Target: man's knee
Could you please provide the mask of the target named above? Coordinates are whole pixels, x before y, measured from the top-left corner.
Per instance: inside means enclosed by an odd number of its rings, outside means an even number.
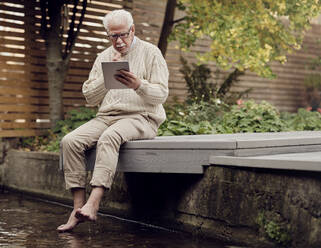
[[[102,145],[103,144],[108,144],[114,147],[118,147],[123,143],[125,142],[120,132],[119,132],[115,130],[110,130],[112,131],[105,132],[99,139],[97,145],[98,147]]]
[[[81,144],[82,143],[78,141],[77,138],[70,133],[66,135],[65,135],[61,141],[61,147],[64,149],[73,149],[73,150],[77,149],[77,150],[82,148]]]

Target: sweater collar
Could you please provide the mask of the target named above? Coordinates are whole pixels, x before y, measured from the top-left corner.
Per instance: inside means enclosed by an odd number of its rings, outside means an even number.
[[[128,51],[125,55],[121,55],[121,58],[124,58],[128,56],[128,54],[129,54],[134,50],[135,50],[138,45],[138,44],[140,41],[140,39],[136,36],[134,36],[133,40],[130,47]],[[116,53],[118,51],[113,47],[113,49]]]

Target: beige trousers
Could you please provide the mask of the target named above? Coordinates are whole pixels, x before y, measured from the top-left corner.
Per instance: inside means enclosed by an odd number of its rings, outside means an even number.
[[[84,189],[86,182],[86,178],[85,151],[96,145],[96,157],[95,166],[90,184],[92,186],[102,186],[108,189],[110,188],[115,174],[118,161],[119,149],[124,142],[137,139],[151,139],[155,137],[157,133],[157,125],[145,115],[136,114],[134,115],[112,116],[100,116],[93,119],[66,135],[61,142],[61,146],[63,162],[63,167],[66,185],[66,189],[75,188],[79,187]]]

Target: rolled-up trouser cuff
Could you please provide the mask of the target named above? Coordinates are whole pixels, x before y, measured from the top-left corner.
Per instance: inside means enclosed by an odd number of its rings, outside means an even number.
[[[87,174],[86,172],[82,173],[66,173],[65,171],[65,180],[66,188],[67,190],[73,188],[85,188],[86,184],[86,180]]]
[[[100,167],[96,165],[90,184],[93,187],[98,186],[102,186],[107,189],[110,189],[113,181],[114,176],[114,172],[108,169]]]

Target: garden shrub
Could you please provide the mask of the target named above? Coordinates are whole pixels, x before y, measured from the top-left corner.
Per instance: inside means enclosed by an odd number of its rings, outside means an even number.
[[[211,71],[207,65],[203,64],[198,65],[193,62],[190,66],[186,60],[181,55],[180,59],[182,66],[180,70],[184,77],[184,79],[187,85],[188,91],[188,99],[189,99],[195,102],[203,101],[207,102],[214,98],[217,91],[217,84],[210,81],[211,75]]]
[[[231,107],[231,111],[227,112],[223,115],[222,119],[216,122],[216,130],[221,133],[234,133],[257,132],[278,132],[282,131],[287,130],[285,122],[280,118],[280,114],[276,108],[272,105],[265,101],[263,101],[260,103],[256,103],[252,100],[249,100],[238,105],[234,105]]]
[[[197,102],[181,103],[177,103],[165,106],[167,116],[167,120],[160,126],[158,133],[159,136],[178,135],[184,135],[207,134],[211,134],[216,132],[213,123],[215,123],[219,117],[221,115],[229,109],[229,106],[223,103],[218,99],[213,99],[209,102],[203,101]]]
[[[182,67],[179,71],[183,74],[186,84],[188,92],[186,103],[191,103],[210,102],[214,99],[220,99],[224,102],[230,104],[235,104],[236,100],[245,97],[252,89],[247,89],[241,92],[231,92],[232,85],[233,85],[239,81],[239,77],[245,73],[236,69],[232,72],[227,74],[221,70],[217,68],[212,72],[208,64],[197,64],[193,63],[189,64],[187,60],[181,56],[180,59]],[[220,82],[224,76],[223,80],[220,84]]]
[[[285,122],[289,129],[293,131],[316,131],[321,130],[321,115],[319,112],[315,111],[311,111],[301,108],[300,108],[297,113],[293,114],[287,113],[282,113],[282,118]]]
[[[229,110],[229,106],[218,99],[214,99],[209,102],[203,101],[198,102],[182,103],[176,103],[168,105],[165,105],[166,114],[168,120],[176,120],[185,121],[189,123],[198,123],[201,121],[205,121],[214,122],[218,117],[220,115]]]
[[[210,134],[214,133],[214,130],[212,125],[207,121],[202,121],[197,124],[190,123],[182,121],[170,120],[169,121],[165,121],[158,130],[158,136],[164,136],[183,135],[187,135],[206,134]]]
[[[38,151],[45,151],[58,152],[60,144],[61,139],[68,133],[96,116],[96,110],[94,109],[84,107],[80,107],[80,108],[69,111],[66,116],[65,120],[59,120],[53,130],[49,130],[48,134],[43,136],[39,136],[23,138],[20,139],[20,147],[25,150]]]

